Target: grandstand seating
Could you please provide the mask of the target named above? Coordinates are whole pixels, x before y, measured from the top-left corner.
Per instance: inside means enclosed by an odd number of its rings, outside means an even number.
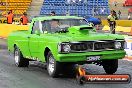
[[[90,16],[94,13],[94,15],[108,15],[110,12],[108,5],[108,0],[83,0],[79,1],[81,0],[76,0],[77,1],[75,2],[68,3],[70,2],[67,2],[71,0],[44,0],[43,5],[40,12],[41,15],[50,15],[48,14],[52,11],[55,11],[57,15],[66,15],[64,14],[69,13],[71,15],[85,16],[87,16],[85,17]],[[72,0],[74,1],[76,1],[74,0]]]
[[[2,11],[2,14],[6,14],[8,12],[6,11],[13,10],[13,13],[17,15],[20,15],[24,13],[22,12],[26,12],[32,0],[5,0],[1,0],[0,5],[0,11]],[[7,3],[5,2],[7,1]]]

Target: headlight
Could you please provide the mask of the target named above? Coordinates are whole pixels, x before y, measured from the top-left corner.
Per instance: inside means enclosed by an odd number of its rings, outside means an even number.
[[[121,49],[122,45],[121,42],[115,42],[115,48],[117,49]]]
[[[59,52],[66,53],[70,52],[71,50],[71,45],[68,43],[63,43],[59,44]]]
[[[65,45],[63,47],[64,52],[70,52],[71,49],[69,44]]]

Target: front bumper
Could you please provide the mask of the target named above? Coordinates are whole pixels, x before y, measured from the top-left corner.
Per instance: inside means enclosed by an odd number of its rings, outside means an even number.
[[[124,50],[116,50],[112,51],[108,51],[94,52],[90,52],[80,53],[76,53],[62,54],[58,54],[57,57],[57,61],[62,62],[82,62],[83,60],[83,62],[87,61],[87,57],[92,56],[101,56],[101,60],[112,59],[121,59],[125,57],[126,53]]]

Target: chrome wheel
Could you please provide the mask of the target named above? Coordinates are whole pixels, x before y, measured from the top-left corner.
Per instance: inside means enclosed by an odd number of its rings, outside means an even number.
[[[17,67],[28,67],[29,63],[29,60],[25,59],[22,54],[18,47],[17,46],[13,49],[15,50],[14,53],[14,62]]]
[[[53,57],[51,56],[49,57],[48,70],[51,75],[54,71],[55,69],[55,61]]]
[[[15,63],[18,64],[19,62],[19,51],[17,50],[15,50],[15,54],[14,55],[15,59]]]
[[[47,69],[49,76],[50,76],[54,78],[59,76],[61,68],[60,63],[56,61],[56,60],[51,52],[49,51],[47,55]]]

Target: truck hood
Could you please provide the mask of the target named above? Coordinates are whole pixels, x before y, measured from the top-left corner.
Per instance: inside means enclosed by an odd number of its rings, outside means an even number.
[[[49,36],[47,37],[49,40],[50,36],[52,40],[50,41],[55,41],[59,42],[57,41],[62,42],[72,42],[87,41],[92,41],[96,40],[94,41],[99,40],[111,40],[120,39],[124,39],[124,37],[120,35],[114,34],[110,34],[100,33],[94,32],[94,27],[93,29],[92,25],[86,26],[88,25],[84,25],[80,26],[73,26],[69,28],[68,27],[68,32],[66,33],[59,33],[49,34]]]
[[[52,40],[50,41],[64,42],[72,42],[87,41],[91,41],[92,39],[92,41],[96,40],[94,41],[101,40],[113,40],[120,39],[124,39],[124,36],[116,34],[112,34],[106,33],[108,34],[104,33],[91,32],[86,35],[77,35],[73,34],[63,33],[49,34],[47,38],[50,39]]]

